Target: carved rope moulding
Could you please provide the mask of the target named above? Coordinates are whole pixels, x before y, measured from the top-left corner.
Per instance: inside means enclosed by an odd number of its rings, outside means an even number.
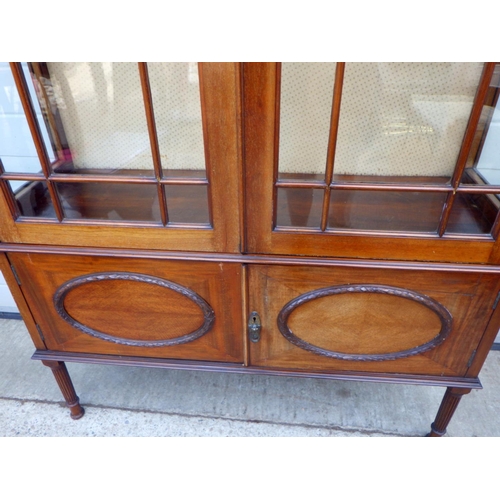
[[[215,313],[209,304],[195,292],[179,284],[163,279],[143,274],[122,272],[115,272],[111,273],[98,273],[85,275],[69,280],[59,287],[53,297],[54,306],[59,316],[72,326],[87,334],[102,340],[130,346],[143,347],[160,347],[184,344],[195,340],[206,334],[212,327],[215,321]],[[64,300],[70,291],[82,285],[107,280],[121,280],[145,283],[169,289],[178,293],[191,300],[202,310],[204,321],[201,327],[190,333],[174,338],[162,340],[136,340],[113,336],[94,329],[79,322],[68,313],[64,306]]]
[[[408,357],[428,351],[438,346],[446,339],[452,328],[453,320],[451,314],[444,306],[428,296],[409,290],[385,285],[359,284],[357,285],[343,285],[324,288],[305,293],[287,303],[279,313],[277,321],[278,327],[282,335],[291,343],[302,349],[322,356],[349,361],[388,361]],[[288,325],[288,319],[292,312],[303,304],[323,297],[349,293],[372,293],[390,295],[415,301],[428,308],[437,315],[441,323],[441,329],[437,336],[425,343],[410,349],[394,352],[375,354],[356,354],[337,352],[314,345],[302,339],[292,332]],[[336,310],[332,309],[332,315]]]

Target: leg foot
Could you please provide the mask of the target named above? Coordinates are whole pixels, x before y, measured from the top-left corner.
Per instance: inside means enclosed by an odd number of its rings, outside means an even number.
[[[52,369],[52,371],[69,409],[71,418],[75,420],[80,419],[84,414],[84,409],[79,403],[79,399],[76,393],[72,382],[64,362],[43,360],[42,363]]]
[[[428,437],[440,437],[446,434],[446,429],[459,403],[462,396],[469,393],[472,389],[454,388],[449,387],[446,391],[437,414],[435,419],[431,426],[431,432],[425,436]]]

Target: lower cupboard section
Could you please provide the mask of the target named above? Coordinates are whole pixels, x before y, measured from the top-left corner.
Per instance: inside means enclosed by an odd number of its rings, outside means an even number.
[[[262,322],[260,342],[250,344],[250,365],[314,371],[337,370],[446,376],[464,376],[492,313],[498,285],[496,276],[483,273],[436,271],[422,271],[337,267],[298,267],[271,265],[254,265],[249,268],[249,310],[258,312]]]
[[[333,372],[354,372],[436,377],[464,377],[491,316],[500,284],[495,274],[451,271],[384,269],[370,267],[314,266],[183,261],[158,259],[15,253],[7,255],[20,280],[23,292],[49,352],[120,356],[240,364],[262,368],[322,373]],[[245,325],[257,315],[261,324],[259,341],[251,343]]]
[[[8,254],[9,258],[17,273],[24,294],[49,350],[68,352],[230,362],[243,362],[241,264],[166,261],[162,260],[32,254]]]

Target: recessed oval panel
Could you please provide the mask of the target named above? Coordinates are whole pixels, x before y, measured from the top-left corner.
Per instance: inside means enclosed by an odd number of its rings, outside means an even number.
[[[132,346],[157,347],[182,344],[195,340],[209,331],[213,325],[215,317],[214,312],[207,302],[195,292],[184,286],[157,277],[133,273],[117,272],[90,274],[73,279],[63,284],[54,294],[54,304],[59,315],[72,326],[99,339]]]
[[[410,356],[424,352],[439,345],[451,331],[452,317],[446,308],[430,297],[409,290],[382,285],[344,285],[316,290],[302,295],[286,304],[278,316],[278,326],[284,337],[296,346],[323,356],[347,360],[372,361],[391,360]]]

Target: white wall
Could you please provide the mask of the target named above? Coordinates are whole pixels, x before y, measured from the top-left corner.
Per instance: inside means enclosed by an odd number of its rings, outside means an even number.
[[[18,312],[18,309],[10,292],[8,287],[2,274],[0,272],[0,312]]]

